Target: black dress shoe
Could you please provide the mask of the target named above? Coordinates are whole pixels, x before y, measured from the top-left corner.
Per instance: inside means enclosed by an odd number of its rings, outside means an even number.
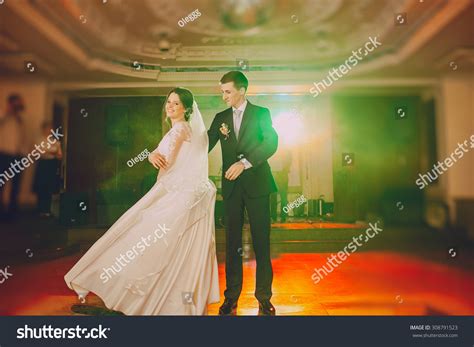
[[[234,316],[236,315],[237,307],[237,301],[236,301],[229,299],[226,298],[224,302],[219,309],[219,315],[225,315],[223,316],[229,315]]]
[[[276,312],[274,307],[271,303],[270,300],[262,300],[264,301],[259,301],[259,310],[258,315],[261,316],[275,316]]]

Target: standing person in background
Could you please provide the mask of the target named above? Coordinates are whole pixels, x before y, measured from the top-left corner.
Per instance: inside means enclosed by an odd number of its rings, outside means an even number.
[[[18,198],[20,187],[22,171],[18,170],[14,171],[8,170],[11,164],[20,159],[24,153],[25,135],[24,123],[22,119],[21,114],[25,108],[23,98],[18,94],[10,94],[7,99],[7,109],[5,113],[0,113],[0,178],[2,179],[0,182],[0,217],[3,219],[7,218],[12,218],[16,215],[18,208]],[[3,205],[3,189],[6,183],[5,180],[12,180],[12,187],[9,202],[9,206],[6,211]]]
[[[37,209],[41,217],[51,217],[51,209],[52,195],[58,192],[60,179],[60,165],[62,157],[62,153],[61,144],[59,140],[52,143],[46,138],[50,136],[53,130],[51,122],[45,122],[42,126],[42,134],[37,143],[46,143],[49,145],[44,148],[44,152],[41,156],[36,171],[33,188],[34,192],[37,193],[38,199]]]

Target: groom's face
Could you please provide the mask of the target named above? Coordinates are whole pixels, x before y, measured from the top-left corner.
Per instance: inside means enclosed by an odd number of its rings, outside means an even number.
[[[234,82],[227,82],[229,83],[225,83],[221,84],[222,97],[223,99],[229,107],[237,107],[242,103],[245,98],[245,88],[236,89]]]

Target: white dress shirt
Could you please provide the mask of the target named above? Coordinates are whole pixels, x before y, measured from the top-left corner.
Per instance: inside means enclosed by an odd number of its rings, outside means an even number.
[[[238,108],[232,107],[234,128],[235,133],[237,140],[240,130],[240,129],[242,122],[243,117],[247,104],[248,103],[246,99],[245,100]],[[248,169],[252,167],[252,164],[245,158],[243,158],[239,161],[244,164],[245,169]],[[237,116],[236,110],[240,110],[240,114]]]

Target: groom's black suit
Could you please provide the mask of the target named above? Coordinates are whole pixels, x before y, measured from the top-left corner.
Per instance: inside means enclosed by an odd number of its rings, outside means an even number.
[[[244,220],[244,208],[248,214],[257,266],[256,288],[255,295],[259,301],[270,299],[272,294],[271,287],[273,275],[270,254],[270,214],[269,195],[277,190],[267,159],[276,152],[278,144],[278,136],[273,128],[269,110],[247,102],[237,139],[234,132],[233,111],[231,107],[216,115],[208,132],[209,140],[209,152],[220,139],[222,151],[223,168],[222,187],[226,217],[226,286],[225,297],[237,301],[242,288],[242,231]],[[253,166],[243,171],[241,175],[235,180],[231,181],[225,178],[225,173],[231,165],[242,159],[243,157]],[[220,129],[224,123],[231,132],[227,138]]]

